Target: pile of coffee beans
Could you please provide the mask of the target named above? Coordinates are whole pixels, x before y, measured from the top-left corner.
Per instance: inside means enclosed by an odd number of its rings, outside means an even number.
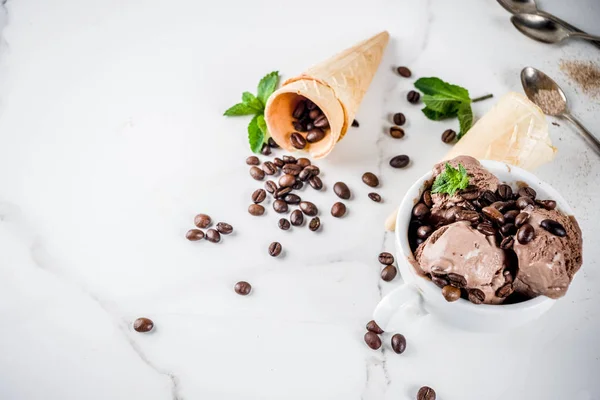
[[[384,334],[384,332],[373,319],[366,324],[367,331],[364,336],[364,340],[368,347],[374,350],[378,350],[381,347],[382,343],[380,336]],[[390,342],[392,350],[397,354],[402,354],[406,349],[406,338],[401,334],[397,333],[392,336]]]
[[[308,143],[315,143],[321,141],[327,133],[327,130],[330,128],[328,120],[320,108],[310,100],[302,97],[295,106],[292,114],[293,120],[292,124],[295,130],[290,137],[290,141],[293,147],[300,150],[305,148]]]
[[[218,222],[214,230],[213,228],[209,229],[205,232],[201,229],[205,229],[211,226],[212,222],[211,217],[205,214],[197,214],[194,219],[194,223],[198,229],[194,228],[187,231],[186,238],[190,241],[198,241],[205,239],[213,243],[217,243],[221,241],[221,235],[228,235],[233,232],[233,228],[230,224],[223,222]]]
[[[390,282],[395,278],[397,274],[397,268],[393,265],[395,260],[392,254],[388,252],[383,252],[379,254],[378,261],[384,266],[381,272],[381,277],[383,281]]]
[[[497,297],[506,298],[512,295],[514,291],[513,283],[518,267],[512,247],[516,241],[523,245],[530,243],[535,237],[535,229],[529,220],[530,210],[534,207],[540,207],[551,210],[557,206],[554,200],[536,200],[537,192],[529,186],[520,187],[516,193],[508,184],[500,184],[495,192],[488,190],[480,190],[472,185],[457,193],[463,200],[443,211],[443,215],[431,215],[433,203],[430,189],[424,191],[419,202],[414,206],[409,227],[409,241],[413,252],[438,228],[459,221],[468,221],[476,229],[483,234],[494,239],[498,247],[506,251],[508,260],[514,260],[503,271],[506,283],[495,292]],[[452,302],[462,298],[467,299],[476,304],[481,304],[485,299],[485,295],[480,289],[466,289],[467,280],[462,276],[454,273],[449,274],[432,272],[428,277],[442,289],[442,294],[447,301]],[[540,227],[557,236],[561,237],[566,235],[566,229],[557,221],[546,219],[540,222]]]

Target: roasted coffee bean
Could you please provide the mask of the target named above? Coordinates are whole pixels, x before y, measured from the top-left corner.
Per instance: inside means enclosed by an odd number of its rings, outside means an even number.
[[[440,276],[432,275],[431,278],[432,282],[437,286],[441,288],[445,288],[444,287],[449,285],[449,281],[446,279]]]
[[[313,202],[303,201],[300,204],[300,208],[305,215],[310,216],[316,216],[318,213],[318,209]]]
[[[527,206],[535,204],[531,197],[525,197],[521,196],[516,200],[516,204],[519,209],[525,209]]]
[[[293,164],[297,163],[297,159],[293,156],[288,155],[284,155],[282,158],[284,162],[284,164]]]
[[[325,134],[322,129],[321,129],[317,127],[312,129],[307,133],[306,140],[309,143],[315,143],[321,141],[325,136]]]
[[[277,189],[277,185],[273,181],[269,180],[265,182],[265,190],[270,193],[273,194],[275,193]]]
[[[303,181],[297,180],[296,181],[292,187],[293,190],[301,190],[304,185]]]
[[[306,181],[310,179],[312,177],[313,173],[313,169],[308,167],[307,167],[303,169],[298,176],[299,180],[302,181]]]
[[[307,132],[307,129],[305,125],[298,121],[293,121],[292,124],[295,131],[302,132]]]
[[[240,281],[235,284],[234,289],[237,294],[245,296],[249,294],[251,292],[252,288],[250,284],[249,283],[244,281]]]
[[[315,217],[311,219],[309,223],[309,229],[314,232],[315,231],[319,230],[319,229],[321,225],[319,217]]]
[[[458,288],[449,285],[442,287],[442,293],[446,301],[451,302],[457,301],[461,296],[461,290]]]
[[[348,187],[344,182],[336,182],[333,187],[334,191],[334,192],[339,198],[344,199],[349,199],[351,195],[350,189]]]
[[[415,104],[419,102],[420,98],[420,94],[417,92],[413,90],[412,90],[407,93],[407,99],[409,103]]]
[[[377,193],[372,192],[368,194],[368,196],[372,201],[377,202],[381,202],[381,196]]]
[[[495,195],[491,190],[484,190],[480,195],[478,199],[481,205],[485,207],[490,205],[498,200]]]
[[[435,391],[431,388],[427,386],[422,386],[419,390],[417,394],[417,400],[436,400],[436,395]]]
[[[368,347],[374,350],[376,350],[380,348],[382,343],[380,338],[376,333],[369,331],[367,331],[364,336],[364,340]]]
[[[246,163],[247,165],[256,166],[260,164],[260,161],[258,157],[254,156],[250,156],[246,159]]]
[[[506,222],[514,222],[517,215],[520,213],[519,210],[510,210],[504,213],[504,217]]]
[[[426,190],[425,192],[424,190],[422,197],[422,201],[426,206],[431,207],[433,204],[432,195],[430,190]]]
[[[346,205],[341,202],[335,202],[331,209],[331,215],[334,217],[339,218],[343,217],[346,213]]]
[[[551,219],[545,219],[540,222],[540,226],[552,234],[559,237],[563,237],[567,234],[565,229],[563,225],[556,221]]]
[[[368,322],[366,326],[367,331],[373,332],[377,334],[381,334],[385,332],[378,326],[378,324],[373,320],[372,320]]]
[[[469,185],[464,189],[459,192],[460,196],[464,199],[469,201],[477,199],[479,196],[479,189],[474,185]]]
[[[251,215],[256,216],[260,216],[264,214],[265,210],[265,209],[262,205],[258,204],[252,204],[248,207],[248,211]]]
[[[512,236],[506,236],[508,237],[503,238],[500,244],[500,248],[506,250],[512,248],[514,243],[514,240]]]
[[[423,203],[419,203],[413,208],[412,213],[412,215],[416,218],[422,220],[426,218],[429,215],[430,211],[428,207]]]
[[[288,163],[282,168],[282,172],[285,174],[289,174],[294,176],[298,176],[303,169],[303,168],[295,163]]]
[[[391,281],[396,277],[397,273],[397,268],[393,265],[386,265],[381,272],[381,279],[387,282]]]
[[[410,159],[409,156],[405,155],[400,155],[393,157],[389,162],[390,166],[394,168],[405,168],[410,163]]]
[[[292,114],[293,118],[298,119],[303,115],[306,109],[306,103],[305,101],[301,101],[297,103],[294,109]]]
[[[406,341],[405,337],[401,334],[394,334],[391,339],[391,346],[393,350],[396,354],[401,354],[405,351],[406,347]]]
[[[399,112],[400,113],[395,113],[393,116],[393,121],[395,125],[401,126],[405,124],[406,120],[406,118],[404,114]]]
[[[281,218],[278,222],[278,227],[282,230],[289,230],[290,228],[290,223],[287,219],[283,218]]]
[[[501,234],[504,236],[508,236],[512,235],[516,232],[516,228],[514,224],[510,223],[505,223],[507,224],[503,225],[500,229]]]
[[[480,217],[479,213],[475,211],[465,210],[458,210],[455,215],[457,221],[468,221],[472,223],[475,223],[479,221]]]
[[[199,214],[194,217],[194,224],[199,228],[200,228],[204,229],[209,227],[212,221],[210,217],[211,216],[209,216],[205,214]]]
[[[557,205],[556,201],[552,200],[541,200],[536,202],[538,204],[542,207],[548,210],[553,210],[555,209]]]
[[[313,120],[320,116],[321,114],[321,110],[317,108],[312,110],[311,110],[308,115],[309,115],[309,118]]]
[[[509,296],[512,293],[513,289],[513,285],[510,283],[506,283],[506,284],[499,288],[496,292],[496,296],[501,298],[505,298]]]
[[[457,288],[462,288],[466,287],[467,283],[467,282],[466,278],[459,274],[454,273],[450,273],[446,276],[452,286],[459,287]]]
[[[279,188],[275,193],[275,198],[281,200],[288,194],[292,191],[292,188],[290,187],[281,187],[283,188]]]
[[[278,169],[273,162],[267,161],[263,163],[262,168],[266,175],[274,175],[278,170]]]
[[[485,298],[485,294],[482,290],[478,289],[470,289],[468,292],[468,298],[472,303],[477,304],[481,304],[484,302]]]
[[[307,166],[311,165],[310,159],[303,157],[297,159],[296,164],[303,168],[307,167]]]
[[[312,110],[318,107],[317,106],[317,105],[310,100],[307,99],[306,102],[306,106],[308,110]]]
[[[323,184],[321,180],[318,176],[313,176],[308,181],[311,187],[316,190],[320,190],[323,188]]]
[[[280,199],[273,201],[273,209],[278,213],[284,213],[288,211],[288,204],[284,201]]]
[[[503,275],[504,277],[506,282],[510,282],[512,283],[514,281],[513,276],[510,270],[505,270],[503,271]]]
[[[370,172],[367,172],[362,175],[362,181],[367,185],[371,187],[376,187],[379,185],[379,181],[378,177],[374,174]]]
[[[416,232],[417,237],[424,239],[426,239],[433,233],[433,229],[432,227],[427,225],[423,225],[418,228]]]
[[[310,171],[310,175],[313,176],[318,176],[320,173],[320,168],[315,165],[310,165],[304,168]]]
[[[379,254],[378,259],[381,264],[386,265],[390,265],[394,263],[394,258],[392,254],[388,252],[383,252]]]
[[[197,241],[202,240],[205,236],[204,232],[198,229],[189,229],[186,234],[186,238],[190,241]]]
[[[321,140],[324,135],[322,129],[326,129],[330,127],[329,122],[326,116],[325,115],[321,115],[316,119],[315,119],[313,123],[314,127],[318,129],[323,135],[321,138]],[[320,140],[319,138],[317,141]],[[320,129],[317,128],[322,128]]]
[[[304,220],[304,216],[302,212],[299,210],[295,210],[291,213],[290,218],[291,224],[295,226],[300,226],[302,225]]]
[[[486,221],[479,223],[477,226],[477,230],[483,234],[487,236],[491,236],[495,235],[496,231],[492,224],[487,221]]]
[[[359,127],[359,123],[355,118],[352,122],[351,126],[354,127]]]
[[[498,185],[496,193],[502,200],[510,200],[512,197],[513,192],[511,187],[509,185],[505,184],[502,184]]]
[[[220,234],[224,234],[227,235],[232,233],[233,231],[233,227],[229,224],[224,222],[220,222],[216,224],[216,229]]]
[[[408,68],[404,66],[401,66],[397,68],[397,70],[398,74],[406,78],[411,77],[411,72]]]
[[[307,142],[305,138],[299,133],[295,132],[291,134],[290,138],[290,142],[293,147],[300,150],[305,148],[307,144]]]
[[[456,221],[457,219],[457,213],[462,210],[461,209],[460,207],[454,206],[444,211],[443,217],[446,221],[446,223],[452,223]]]
[[[265,175],[265,172],[261,169],[256,166],[254,166],[250,168],[250,174],[252,178],[256,180],[260,180],[264,179]]]
[[[517,232],[517,240],[522,244],[526,244],[533,240],[535,236],[535,232],[533,227],[530,223],[526,223],[521,226]]]
[[[282,168],[285,164],[281,158],[276,157],[275,159],[274,157],[273,164],[278,168]]]
[[[533,200],[535,200],[537,194],[535,190],[530,187],[526,186],[522,187],[518,190],[519,197],[528,197],[532,199]]]
[[[391,137],[395,138],[396,139],[400,139],[404,137],[405,135],[405,133],[403,129],[397,126],[392,126],[389,131]]]
[[[291,187],[295,184],[296,180],[296,177],[290,174],[285,174],[280,177],[278,182],[280,187]]]
[[[473,211],[477,211],[477,207],[471,202],[464,202],[461,206],[464,210]],[[476,200],[472,201],[474,202],[478,201]],[[459,208],[460,210],[460,207]]]
[[[264,189],[256,189],[252,194],[252,201],[255,203],[260,203],[264,201],[266,197],[266,193]]]
[[[529,220],[529,214],[526,212],[520,212],[515,218],[515,224],[517,227],[521,227],[524,224]]]
[[[455,131],[451,129],[446,129],[442,134],[441,139],[443,142],[448,144],[454,142],[457,136],[456,132]]]
[[[275,141],[272,137],[269,137],[268,142],[267,140],[268,145],[272,148],[278,148],[280,147]]]
[[[267,144],[263,144],[261,151],[262,154],[267,156],[271,154],[271,149],[269,145]]]
[[[284,196],[283,200],[288,204],[299,204],[301,201],[301,197],[295,194],[291,193]]]
[[[279,256],[281,254],[282,248],[281,244],[278,242],[272,242],[269,246],[268,251],[270,256],[275,257]]]
[[[154,327],[154,324],[152,320],[148,318],[142,317],[137,319],[136,319],[133,324],[133,329],[137,332],[143,333],[151,331]]]
[[[482,208],[482,213],[499,226],[503,225],[505,222],[503,214],[497,209],[493,207],[490,206]]]
[[[207,240],[213,243],[216,243],[220,242],[221,238],[221,236],[219,232],[217,230],[213,229],[208,229],[206,232],[206,240]]]

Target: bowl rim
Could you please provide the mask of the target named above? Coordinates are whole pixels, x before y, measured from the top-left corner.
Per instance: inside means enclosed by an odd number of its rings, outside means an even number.
[[[407,191],[400,204],[396,218],[395,240],[402,257],[402,262],[408,264],[406,270],[410,271],[413,278],[419,279],[419,288],[424,291],[427,297],[435,293],[440,294],[441,290],[431,281],[417,274],[411,261],[415,259],[408,241],[408,235],[401,236],[401,232],[407,232],[410,218],[406,218],[407,214],[411,212],[416,200],[420,198],[425,182],[432,178],[434,171],[430,170],[415,181]],[[551,198],[557,202],[557,209],[568,215],[574,215],[573,211],[562,195],[548,183],[543,181],[532,173],[521,168],[502,162],[491,160],[478,160],[484,167],[492,172],[502,169],[506,169],[508,173],[516,175],[515,181],[522,181],[532,186],[539,187]],[[474,304],[467,300],[462,298],[452,304],[454,307],[467,310],[472,313],[500,313],[514,311],[522,311],[526,309],[543,307],[555,302],[556,300],[542,295],[519,303],[507,304]]]

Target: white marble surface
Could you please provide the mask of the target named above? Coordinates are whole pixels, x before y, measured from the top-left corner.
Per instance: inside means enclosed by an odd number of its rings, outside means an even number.
[[[392,73],[392,65],[409,65],[416,76],[438,76],[468,88],[474,96],[520,89],[518,73],[526,65],[538,66],[566,86],[574,112],[593,131],[600,132],[600,104],[571,88],[558,68],[559,58],[600,60],[600,51],[584,43],[574,42],[555,47],[532,42],[513,30],[507,14],[495,1],[305,1],[294,5],[274,0],[204,2],[187,0],[9,1],[0,15],[8,23],[2,34],[0,99],[0,399],[74,399],[413,399],[420,385],[435,387],[441,400],[509,399],[600,400],[600,295],[598,201],[600,197],[600,161],[565,123],[550,128],[559,152],[555,162],[540,169],[537,174],[560,190],[576,211],[584,234],[584,266],[566,297],[540,320],[511,333],[486,335],[455,331],[429,316],[404,327],[409,349],[400,357],[389,350],[371,351],[363,342],[364,327],[380,297],[402,282],[381,283],[376,255],[383,249],[393,250],[392,235],[383,231],[382,222],[414,179],[422,174],[448,149],[438,136],[456,122],[436,123],[423,119],[418,108],[403,100],[412,83]],[[287,77],[345,47],[385,28],[393,35],[381,68],[356,118],[361,122],[321,165],[327,187],[326,193],[303,192],[322,209],[323,230],[317,235],[306,228],[278,231],[274,211],[258,219],[246,214],[250,194],[258,185],[247,176],[245,119],[226,119],[220,115],[245,90],[253,90],[261,75],[278,68]],[[237,232],[218,245],[188,242],[182,237],[198,211],[233,224]],[[547,0],[541,6],[598,35],[600,4],[594,0],[572,3]],[[346,219],[334,220],[326,212],[335,199],[330,187],[337,180],[346,181],[354,192]],[[371,203],[359,176],[368,169],[381,176],[384,204]],[[406,138],[396,141],[381,133],[396,110],[407,114]],[[157,327],[152,334],[136,334],[130,323],[139,316],[152,317]],[[386,161],[395,154],[409,154],[414,161],[407,170],[391,170]],[[254,285],[252,296],[242,297],[232,292],[233,283],[244,278]],[[265,251],[273,239],[282,242],[286,256],[273,260]],[[480,117],[494,101],[477,103],[475,113]]]

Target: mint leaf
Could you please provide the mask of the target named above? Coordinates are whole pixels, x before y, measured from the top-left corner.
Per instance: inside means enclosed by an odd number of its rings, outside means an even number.
[[[250,92],[243,92],[242,97],[242,102],[255,110],[255,113],[260,113],[264,111],[264,106],[260,100]]]
[[[258,116],[257,114],[257,124],[264,136],[264,138],[268,138],[269,136],[267,127],[264,115],[259,114]]]
[[[452,99],[451,99],[439,94],[431,95],[426,94],[422,96],[422,100],[426,106],[428,108],[444,115],[456,115],[456,111],[462,102]]]
[[[258,85],[257,92],[257,96],[264,106],[265,105],[269,97],[276,89],[279,82],[279,76],[278,71],[273,71],[262,78]]]
[[[432,193],[445,193],[452,195],[458,190],[465,189],[469,183],[469,177],[466,170],[462,164],[458,164],[458,169],[453,168],[449,163],[446,163],[444,169],[436,178],[431,189]]]
[[[251,150],[255,153],[260,153],[264,142],[265,136],[263,132],[260,128],[258,124],[258,118],[262,115],[255,115],[253,119],[250,122],[248,126],[248,139],[250,146]]]
[[[468,90],[459,86],[450,84],[441,80],[441,79],[434,77],[430,77],[428,78],[419,78],[414,84],[414,86],[426,95],[438,95],[445,98],[459,101],[460,102],[470,102],[470,98]]]
[[[473,123],[473,113],[470,104],[463,103],[459,106],[458,111],[458,117],[460,128],[457,138],[459,140],[464,136],[471,127]]]
[[[256,113],[256,110],[248,105],[243,103],[238,103],[226,110],[223,115],[228,116],[235,116],[252,115]]]
[[[451,117],[456,116],[456,114],[452,115],[448,114],[444,114],[437,111],[435,111],[427,107],[426,107],[421,110],[423,113],[428,119],[437,121],[445,119]]]

